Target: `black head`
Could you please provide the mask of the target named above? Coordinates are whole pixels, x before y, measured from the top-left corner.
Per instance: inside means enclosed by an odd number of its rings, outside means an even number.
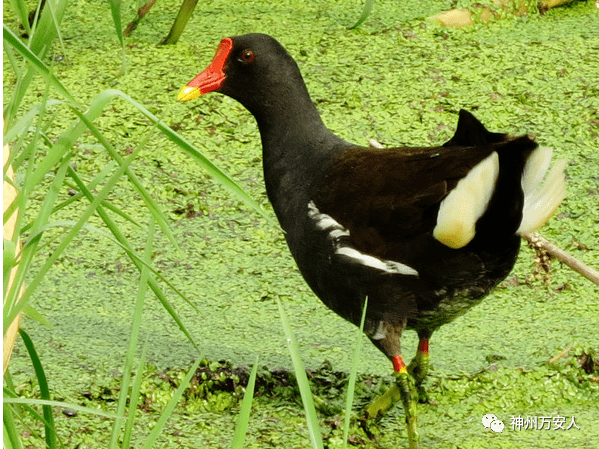
[[[237,100],[258,118],[265,110],[277,105],[282,108],[281,101],[289,98],[299,101],[298,97],[304,97],[308,94],[296,63],[285,49],[272,37],[262,34],[250,34],[222,39],[212,63],[181,90],[178,100],[187,101],[212,91],[220,92]]]

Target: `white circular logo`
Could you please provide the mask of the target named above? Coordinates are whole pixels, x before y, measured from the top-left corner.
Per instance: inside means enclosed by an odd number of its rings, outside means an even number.
[[[485,428],[489,428],[491,424],[492,421],[497,420],[497,417],[493,414],[485,414],[482,419],[482,423]]]
[[[482,423],[485,428],[489,428],[493,431],[499,433],[503,432],[504,426],[503,422],[498,419],[494,414],[487,414],[482,417]]]

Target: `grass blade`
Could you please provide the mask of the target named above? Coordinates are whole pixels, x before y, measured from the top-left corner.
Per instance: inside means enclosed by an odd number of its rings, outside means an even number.
[[[90,204],[83,212],[76,223],[62,240],[55,250],[48,258],[29,284],[20,300],[16,304],[16,298],[5,319],[4,327],[8,326],[27,303],[29,299],[38,287],[46,273],[66,248],[99,206],[101,201],[110,193],[119,180],[126,169],[136,156],[139,149],[138,147],[127,159],[124,165],[119,168]],[[39,239],[39,235],[34,241],[30,240],[24,244],[23,253],[28,249],[28,254],[32,256],[31,246],[36,246]],[[31,234],[36,234],[41,226],[36,226]],[[17,275],[24,270],[21,261]],[[53,203],[46,206],[50,209],[47,213],[53,209]],[[65,172],[67,167],[63,165]],[[22,275],[20,281],[22,284]],[[58,185],[62,185],[61,181]]]
[[[167,237],[173,246],[178,249],[178,244],[167,223],[166,219],[155,202],[153,201],[151,196],[131,170],[127,169],[125,173],[142,198],[146,206],[150,211],[162,231]],[[74,110],[81,120],[104,147],[115,161],[121,165],[125,161],[85,115],[76,110]],[[97,96],[90,105],[89,111],[97,110],[97,115],[103,110],[104,106],[103,101],[99,101],[99,105],[95,102]],[[153,133],[149,133],[142,141],[138,147],[144,147],[153,135]]]
[[[141,270],[138,293],[133,313],[129,345],[126,355],[117,408],[117,414],[123,415],[126,408],[134,359],[137,349],[140,329],[143,316],[144,305],[148,287],[148,280],[150,272],[147,267],[151,261],[155,224],[153,219],[149,219],[148,230],[145,248],[143,258],[146,263]],[[121,423],[116,421],[114,425],[109,446],[111,448],[116,448],[119,440],[121,429]],[[129,416],[135,416],[135,408],[129,407]]]
[[[242,403],[241,409],[239,414],[231,447],[233,449],[241,449],[244,444],[252,406],[258,363],[258,356],[252,369]]]
[[[21,251],[21,260],[19,261],[18,268],[8,295],[5,295],[5,300],[3,308],[3,335],[19,313],[19,312],[27,303],[27,292],[31,286],[30,284],[21,299],[17,302],[18,296],[24,281],[25,276],[32,261],[40,239],[36,239],[28,245],[23,247]],[[65,157],[59,168],[56,172],[55,177],[43,201],[37,216],[34,221],[33,229],[36,231],[47,223],[50,212],[57,197],[68,167],[69,157]],[[20,192],[19,197],[25,198]]]
[[[28,11],[27,6],[24,0],[11,0],[10,3],[13,7],[14,11],[25,31],[28,35],[31,31],[29,23],[29,15]]]
[[[255,210],[270,222],[272,222],[272,218],[227,174],[219,168],[196,148],[160,120],[142,105],[121,91],[109,89],[102,92],[95,97],[89,110],[85,117],[90,123],[113,97],[118,96],[125,100],[135,107],[144,115],[153,122],[161,132],[193,158],[213,177],[232,193],[249,206]],[[76,101],[42,61],[24,45],[14,33],[4,25],[4,40],[13,46],[27,58],[38,72],[69,101],[74,110],[83,119],[78,109],[79,107]],[[66,148],[70,148],[84,128],[78,125],[69,135],[69,139],[64,141],[59,140],[56,145],[62,144]],[[35,180],[39,182],[45,171],[36,170],[37,174]]]
[[[124,42],[123,38],[121,16],[121,0],[109,0],[109,3],[115,28],[115,30],[121,46],[124,46]]]
[[[186,375],[165,408],[161,416],[150,433],[142,449],[148,449],[154,445],[164,426],[168,420],[186,388],[187,388],[202,359],[198,358]]]
[[[282,324],[284,329],[296,376],[300,393],[304,407],[304,411],[306,416],[312,447],[316,449],[323,449],[323,444],[318,422],[318,420],[310,387],[297,345],[282,304],[277,296],[277,301],[280,313]]]
[[[100,217],[111,231],[114,238],[108,234],[103,234],[123,247],[139,271],[144,263],[135,253],[132,246],[128,241],[124,235],[108,215],[102,207],[98,207],[97,212]],[[199,348],[168,301],[165,296],[161,291],[156,281],[150,277],[148,282],[153,292],[170,315],[194,347],[199,351]],[[150,267],[148,267],[152,272],[158,276],[176,293],[192,307],[198,312],[198,308],[173,285],[165,279],[157,272]],[[91,202],[94,197],[86,188],[84,184],[75,177],[73,178],[77,183],[79,188]],[[103,232],[98,230],[97,232]]]
[[[270,222],[273,222],[272,217],[265,212],[232,178],[211,161],[190,143],[160,120],[142,105],[121,91],[109,89],[100,93],[96,98],[107,103],[111,99],[116,96],[120,97],[138,109],[144,115],[167,137],[184,151],[198,162],[207,173],[218,181],[227,189],[245,203],[259,213]]]
[[[3,443],[6,448],[22,449],[23,447],[20,440],[20,436],[18,431],[14,420],[12,407],[7,406],[3,406]]]
[[[41,399],[46,400],[50,400],[50,393],[46,376],[40,358],[30,337],[23,329],[19,329],[19,333],[29,354],[33,367],[35,371],[39,386]],[[45,435],[46,445],[50,448],[55,448],[57,439],[54,423],[52,407],[48,405],[42,405],[43,414],[45,421]]]
[[[11,141],[20,135],[24,134],[28,131],[30,124],[38,114],[45,112],[45,108],[57,105],[64,104],[64,102],[59,100],[48,100],[45,105],[41,103],[32,107],[29,111],[7,130],[3,137],[4,144]]]
[[[368,297],[366,297],[364,301],[363,309],[359,328],[357,334],[356,342],[354,348],[354,352],[352,360],[352,365],[349,378],[346,399],[345,419],[344,428],[344,436],[343,440],[344,448],[347,448],[349,433],[351,411],[352,409],[357,373],[359,357],[364,336],[363,337],[363,332],[368,302]]]
[[[44,416],[39,414],[36,409],[26,404],[19,404],[21,408],[31,415],[35,421],[40,423],[45,426],[50,424],[45,420]],[[25,426],[32,434],[36,434],[40,438],[39,434],[36,429],[32,429],[30,425],[24,421],[22,416],[17,408],[11,405],[13,411],[16,416]],[[7,382],[7,386],[4,387],[3,390],[4,395],[11,398],[17,398],[18,396],[14,390],[14,386],[11,381],[8,387],[9,382]],[[5,379],[10,378],[10,374],[5,372]]]
[[[182,4],[175,20],[168,35],[160,43],[161,45],[170,44],[176,44],[178,40],[182,34],[188,22],[192,15],[198,1],[199,0],[184,0]]]
[[[31,415],[35,422],[43,424],[45,426],[49,425],[45,419],[44,416],[39,414],[36,409],[31,406],[27,404],[19,404],[21,408]],[[33,428],[25,422],[23,418],[16,407],[13,407],[11,404],[12,410],[17,417],[33,435],[34,433],[39,438],[41,438],[37,429]],[[19,396],[14,392],[14,388],[12,385],[10,390],[5,386],[3,390],[3,394],[11,398],[16,398]]]
[[[43,315],[29,305],[27,305],[23,308],[22,312],[29,317],[33,319],[41,324],[45,326],[52,327],[52,323],[45,319]]]
[[[366,0],[361,14],[355,24],[347,28],[351,30],[358,28],[366,19],[371,12],[373,8],[375,1],[376,0]]]
[[[107,418],[116,419],[124,419],[124,416],[120,416],[114,413],[107,412],[100,410],[85,407],[60,401],[26,398],[19,398],[3,397],[3,404],[17,404],[38,405],[73,409],[79,412],[87,413],[96,415]]]
[[[142,350],[141,357],[136,374],[134,378],[133,385],[131,390],[129,408],[129,412],[125,426],[122,447],[124,449],[129,448],[131,439],[133,426],[135,419],[135,413],[139,401],[141,386],[143,378],[143,370],[145,366],[147,349],[147,337]]]
[[[55,10],[56,6],[54,6],[52,1],[47,1],[47,9],[51,15],[53,26],[55,32],[61,47],[64,57],[68,62],[67,54],[63,39],[61,33],[59,24],[60,24],[64,10],[68,2],[64,2],[62,6],[56,2],[59,8],[59,12]]]
[[[78,186],[89,196],[91,203],[51,255],[29,284],[21,300],[5,313],[5,323],[10,323],[25,306],[28,299],[39,285],[45,274],[70,242],[84,226],[88,227],[86,222],[94,211],[98,211],[118,242],[125,249],[140,272],[144,263],[135,255],[133,250],[122,234],[105,213],[100,208],[100,203],[120,178],[122,174],[135,157],[139,147],[126,161],[112,177],[98,195],[94,197],[86,190],[84,185]],[[148,282],[153,291],[163,306],[196,349],[200,350],[189,332],[158,286],[155,280],[150,278]],[[24,250],[38,243],[40,229],[31,233],[36,237],[25,243]],[[182,293],[171,284],[167,282],[169,286],[191,305],[194,305]],[[91,227],[96,231],[111,238],[109,234],[103,232],[98,229]]]
[[[35,51],[29,48],[3,23],[3,39],[28,61],[31,63],[31,67],[35,70],[53,87],[66,99],[74,106],[77,106],[77,102],[46,65],[42,61]],[[19,78],[15,91],[14,97],[10,102],[5,112],[7,116],[7,123],[10,124],[14,116],[24,94],[33,75],[33,73],[30,69],[25,75]]]

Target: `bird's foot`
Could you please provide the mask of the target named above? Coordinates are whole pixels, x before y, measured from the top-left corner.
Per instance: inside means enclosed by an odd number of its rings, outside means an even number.
[[[398,386],[399,385],[395,384],[384,393],[384,394],[379,397],[369,406],[365,412],[364,417],[366,419],[378,419],[381,417],[398,402],[399,402],[401,398],[401,394]]]
[[[392,359],[396,371],[394,375],[396,379],[395,384],[381,396],[374,401],[367,409],[362,420],[362,426],[367,434],[372,435],[369,425],[373,419],[378,419],[394,405],[401,400],[403,404],[407,428],[409,447],[411,449],[418,449],[419,445],[419,435],[417,429],[417,422],[416,418],[417,406],[417,394],[415,382],[412,376],[406,368],[401,356]]]
[[[407,428],[409,447],[411,449],[418,449],[420,438],[417,429],[417,404],[414,380],[410,374],[405,370],[395,374],[396,378],[396,384],[400,393],[403,404]]]

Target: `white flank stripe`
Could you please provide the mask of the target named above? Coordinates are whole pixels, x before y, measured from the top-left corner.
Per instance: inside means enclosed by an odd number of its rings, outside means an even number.
[[[341,237],[345,237],[349,236],[349,233],[350,232],[337,229],[335,229],[329,232],[329,239],[336,240],[340,239]]]
[[[356,262],[370,267],[376,269],[383,271],[388,271],[385,263],[378,259],[374,257],[361,253],[361,252],[350,247],[342,247],[336,250],[336,254],[341,255],[348,257],[352,259]]]
[[[308,216],[314,223],[317,230],[328,233],[327,238],[331,242],[336,255],[343,256],[358,264],[390,274],[400,274],[405,275],[418,276],[418,272],[407,265],[394,261],[380,259],[363,253],[350,246],[347,237],[350,237],[350,232],[338,222],[328,215],[320,212],[312,200],[308,205]]]
[[[384,149],[384,146],[376,140],[374,139],[370,139],[369,142],[369,146],[372,148],[380,149]]]

